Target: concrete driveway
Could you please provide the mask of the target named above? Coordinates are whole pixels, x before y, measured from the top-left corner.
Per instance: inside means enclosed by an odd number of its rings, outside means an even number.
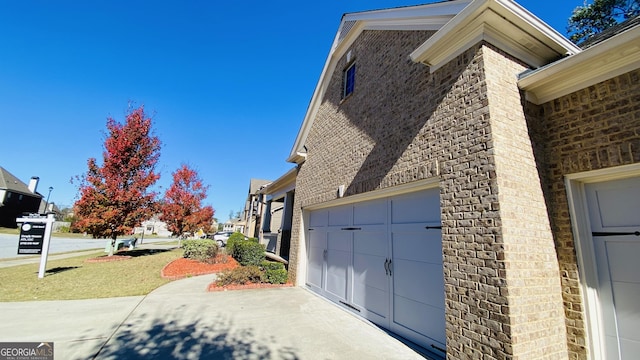
[[[378,328],[302,288],[283,288],[217,292],[206,292],[206,286],[214,280],[214,275],[205,275],[172,282],[145,296],[84,300],[0,303],[0,341],[54,341],[55,359],[330,359],[424,359],[425,357]]]

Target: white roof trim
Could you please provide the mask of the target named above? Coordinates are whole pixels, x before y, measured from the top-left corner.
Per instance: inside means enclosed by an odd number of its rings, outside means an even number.
[[[271,199],[276,199],[285,196],[286,193],[291,191],[295,189],[296,185],[297,171],[297,167],[294,167],[278,178],[271,183],[267,185],[258,192],[264,194],[271,197]]]
[[[429,66],[433,72],[478,42],[484,40],[494,45],[525,62],[535,68],[543,66],[564,56],[581,52],[579,48],[518,4],[510,0],[475,0],[410,55],[411,59],[416,62],[421,62]]]
[[[300,164],[306,160],[305,142],[323,98],[331,76],[335,69],[336,63],[361,32],[365,30],[432,30],[437,31],[469,4],[472,0],[455,0],[431,4],[345,14],[342,19],[339,28],[315,89],[303,121],[287,161]]]
[[[518,83],[519,87],[526,91],[527,100],[537,104],[541,104],[633,70],[640,68],[640,25],[623,32],[588,48],[579,54],[563,59],[546,67],[522,76]]]

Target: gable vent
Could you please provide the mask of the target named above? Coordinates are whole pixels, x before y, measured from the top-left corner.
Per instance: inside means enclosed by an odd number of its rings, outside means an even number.
[[[339,39],[338,37],[338,42],[341,42],[348,34],[353,26],[354,26],[356,22],[355,20],[353,21],[345,21],[340,32]]]

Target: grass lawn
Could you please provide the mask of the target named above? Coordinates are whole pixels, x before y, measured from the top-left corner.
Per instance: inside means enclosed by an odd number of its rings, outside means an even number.
[[[61,300],[99,298],[144,295],[171,280],[161,278],[160,272],[163,267],[175,259],[182,257],[183,249],[176,249],[169,251],[157,251],[152,253],[148,250],[134,250],[123,253],[134,257],[126,260],[107,262],[84,262],[90,258],[104,256],[104,252],[98,251],[93,255],[47,261],[47,271],[43,279],[37,278],[39,264],[31,264],[5,268],[0,268],[0,302],[15,301],[48,300]]]

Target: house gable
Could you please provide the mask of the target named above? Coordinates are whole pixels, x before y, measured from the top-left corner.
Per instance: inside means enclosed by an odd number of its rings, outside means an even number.
[[[316,87],[305,116],[287,161],[300,164],[305,161],[306,155],[305,142],[322,102],[338,62],[345,54],[353,43],[364,30],[406,30],[437,31],[469,4],[471,0],[457,0],[419,6],[370,11],[348,14],[344,15]]]

